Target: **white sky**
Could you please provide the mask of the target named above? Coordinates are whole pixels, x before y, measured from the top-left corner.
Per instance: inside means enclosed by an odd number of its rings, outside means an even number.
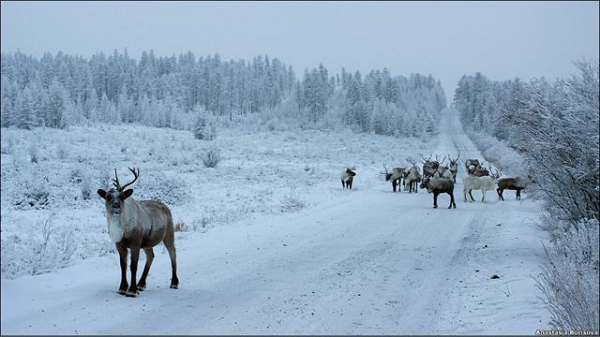
[[[139,58],[143,50],[153,50],[157,56],[169,56],[191,51],[198,57],[218,53],[225,59],[250,59],[260,54],[276,57],[294,68],[300,78],[305,68],[315,67],[322,63],[333,73],[338,73],[343,66],[348,71],[366,72],[387,67],[392,75],[431,74],[442,82],[449,101],[461,76],[479,71],[494,81],[518,77],[525,79],[542,76],[552,79],[576,73],[571,61],[583,58],[597,60],[599,56],[599,2],[279,2],[1,2],[1,47],[3,52],[19,51],[39,57],[45,52],[62,52],[87,57],[98,51],[109,53],[127,48],[131,57]]]

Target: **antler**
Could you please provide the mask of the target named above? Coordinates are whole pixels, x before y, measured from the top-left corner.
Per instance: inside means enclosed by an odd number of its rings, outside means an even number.
[[[446,156],[444,156],[444,157],[440,163],[440,165],[443,164],[446,158]],[[436,157],[437,159],[437,156]]]
[[[384,163],[383,166],[385,170],[385,172],[380,172],[381,174],[386,175],[388,174],[388,170],[386,166],[385,165]]]
[[[501,175],[501,174],[500,170],[496,169],[493,171],[496,171],[492,174],[494,178],[498,179]],[[490,169],[491,171],[491,168]]]
[[[134,183],[139,177],[139,168],[136,173],[136,171],[135,168],[129,168],[129,169],[134,175],[134,180],[128,183],[123,186],[121,186],[119,180],[118,181],[117,169],[115,169],[115,178],[117,179],[113,179],[114,185],[117,189],[117,190],[121,192],[125,190],[124,189]]]

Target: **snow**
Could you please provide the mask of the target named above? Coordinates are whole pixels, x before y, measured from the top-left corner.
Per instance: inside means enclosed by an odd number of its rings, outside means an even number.
[[[113,251],[73,261],[68,267],[39,275],[1,279],[1,334],[430,334],[534,334],[537,329],[548,329],[549,314],[539,297],[534,278],[541,271],[545,233],[536,225],[542,204],[524,194],[519,202],[508,192],[503,203],[493,194],[482,204],[479,191],[473,191],[476,203],[463,203],[462,188],[463,166],[459,170],[454,192],[458,208],[448,210],[449,195],[438,197],[439,209],[433,209],[433,196],[420,189],[418,194],[392,193],[391,184],[380,177],[384,162],[388,167],[404,165],[403,158],[434,154],[481,158],[481,154],[463,133],[455,110],[447,109],[442,114],[440,134],[429,142],[345,133],[317,132],[242,134],[235,131],[221,132],[215,141],[222,150],[223,160],[214,170],[181,164],[178,170],[157,162],[157,169],[184,180],[192,202],[172,206],[175,219],[182,218],[190,229],[196,222],[204,225],[176,234],[180,289],[169,289],[170,263],[163,245],[154,248],[156,256],[148,279],[148,288],[135,299],[117,294],[120,274],[117,254]],[[92,199],[90,205],[77,211],[67,225],[83,219],[110,246],[100,200]],[[2,236],[19,231],[17,225],[48,210],[10,210],[10,197],[2,196]],[[345,166],[357,166],[353,191],[342,190],[339,175]],[[54,215],[63,220],[68,207]],[[173,133],[173,144],[184,137]],[[115,128],[105,131],[109,138]],[[190,155],[191,150],[175,155]],[[119,168],[124,172],[125,160]]]

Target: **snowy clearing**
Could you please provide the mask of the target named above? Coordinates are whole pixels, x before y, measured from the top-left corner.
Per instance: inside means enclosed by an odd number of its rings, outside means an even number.
[[[91,241],[107,249],[105,257],[89,253],[66,268],[39,275],[2,279],[1,334],[260,334],[534,334],[536,329],[548,329],[549,314],[540,299],[533,277],[539,273],[545,235],[535,224],[542,204],[524,193],[522,201],[516,201],[513,193],[505,193],[506,201],[498,203],[496,193],[489,192],[486,204],[480,202],[481,194],[475,190],[476,203],[464,203],[462,195],[464,168],[460,166],[454,193],[458,208],[448,210],[449,196],[438,197],[439,209],[432,209],[433,197],[422,189],[416,194],[392,193],[390,184],[381,180],[382,163],[399,166],[406,156],[460,154],[462,158],[483,158],[463,132],[455,110],[447,109],[442,113],[439,137],[424,145],[417,141],[367,135],[331,134],[322,132],[275,135],[222,134],[215,141],[224,158],[214,170],[203,168],[194,156],[200,143],[189,134],[187,143],[180,140],[184,133],[175,131],[163,141],[154,139],[151,129],[141,129],[140,134],[147,134],[147,149],[133,149],[136,161],[146,157],[146,151],[154,146],[165,159],[139,165],[151,176],[154,171],[185,183],[179,188],[194,201],[172,206],[175,221],[182,219],[191,230],[176,235],[180,289],[169,289],[170,265],[165,249],[158,246],[146,290],[135,299],[118,295],[119,276],[118,255],[110,248],[102,206],[94,191],[88,206],[63,205],[54,217],[80,230],[93,232]],[[6,164],[5,150],[2,155],[2,212],[3,260],[12,257],[4,252],[5,236],[30,230],[49,210],[19,210],[8,206],[15,191],[3,186],[11,165],[20,166],[18,157]],[[92,137],[73,153],[88,156],[82,171],[102,169],[93,165],[107,159]],[[342,191],[339,174],[345,165],[358,167],[353,191]],[[103,165],[110,171],[117,164],[121,173],[129,163],[125,154]],[[182,156],[191,156],[174,170],[169,162],[174,146]],[[135,193],[151,193],[152,183],[141,179]],[[69,169],[50,169],[68,176]],[[120,129],[111,127],[103,138]]]

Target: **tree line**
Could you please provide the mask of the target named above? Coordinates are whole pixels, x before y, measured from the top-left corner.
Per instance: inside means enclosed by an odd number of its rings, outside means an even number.
[[[373,132],[379,134],[413,136],[436,132],[439,113],[446,104],[446,98],[440,83],[431,76],[416,75],[392,77],[387,69],[372,71],[364,76],[358,71],[352,74],[342,69],[342,73],[333,75],[322,65],[306,71],[301,79],[297,78],[292,67],[275,58],[257,56],[250,63],[243,60],[222,60],[219,54],[197,57],[191,52],[177,56],[158,57],[151,51],[142,53],[140,59],[131,58],[126,50],[122,53],[116,51],[108,57],[100,51],[88,59],[59,52],[55,55],[46,52],[40,59],[20,52],[1,54],[1,126],[28,129],[40,126],[57,128],[86,123],[138,123],[149,126],[189,129],[198,115],[218,116],[232,120],[238,116],[251,116],[259,112],[279,113],[283,105],[295,107],[293,117],[307,127],[325,127],[334,121],[361,132]]]

